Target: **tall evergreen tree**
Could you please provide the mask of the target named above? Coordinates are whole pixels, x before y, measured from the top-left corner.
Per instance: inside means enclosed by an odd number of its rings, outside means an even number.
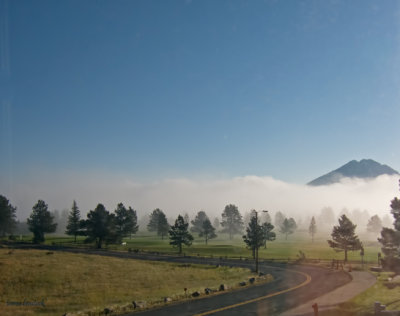
[[[206,245],[208,244],[208,240],[217,237],[216,232],[215,234],[215,229],[208,218],[206,218],[203,223],[201,231],[199,233],[199,237],[204,237]]]
[[[312,238],[312,242],[314,242],[314,235],[316,234],[317,230],[316,222],[314,217],[313,215],[309,226],[309,234],[310,234]]]
[[[380,218],[378,215],[374,215],[368,220],[367,229],[368,232],[377,234],[378,233],[381,231],[383,226]]]
[[[328,228],[333,227],[331,226],[335,224],[335,214],[332,208],[330,207],[326,207],[322,208],[319,215],[317,219],[320,226],[325,227],[323,228]]]
[[[184,219],[180,214],[176,220],[174,225],[170,227],[169,233],[170,243],[173,247],[178,247],[180,255],[182,252],[182,246],[184,245],[189,246],[191,245],[193,240],[193,236],[188,232],[188,223],[185,223]]]
[[[264,234],[261,224],[260,226],[257,220],[257,216],[253,215],[252,215],[250,219],[250,221],[247,228],[246,229],[246,235],[243,235],[243,239],[248,249],[251,249],[252,251],[253,258],[255,258],[256,252],[258,248],[264,244]]]
[[[395,230],[400,231],[400,198],[399,200],[396,196],[391,202],[391,212],[394,218],[394,224],[393,222],[394,228]]]
[[[273,233],[274,226],[269,222],[266,222],[262,224],[263,238],[263,242],[265,250],[267,247],[267,241],[273,241],[276,239],[276,235],[274,231]]]
[[[213,223],[213,225],[217,231],[218,227],[219,229],[220,223],[220,219],[219,221],[218,217],[215,217]]]
[[[121,242],[124,237],[130,236],[138,231],[137,219],[137,215],[135,210],[130,207],[128,209],[122,204],[124,203],[119,203],[115,211],[115,223],[116,233],[118,237],[116,241]]]
[[[269,215],[268,211],[262,211],[261,214],[261,222],[264,223],[272,223],[272,220],[270,214]]]
[[[66,227],[66,234],[74,236],[74,241],[76,244],[76,238],[80,233],[80,211],[75,200],[74,199],[71,209],[71,211],[68,218],[68,223]]]
[[[209,219],[205,212],[203,211],[199,211],[196,216],[194,220],[191,221],[192,226],[189,230],[193,233],[201,233],[203,229],[203,225],[204,221]]]
[[[191,224],[190,223],[190,221],[188,213],[185,213],[184,215],[184,219],[185,223]]]
[[[5,196],[0,195],[0,235],[5,236],[8,232],[8,234],[12,234],[17,224],[16,219],[16,207],[12,206],[9,201]]]
[[[339,225],[334,227],[331,235],[332,239],[327,241],[330,247],[339,252],[344,251],[345,255],[345,262],[347,262],[348,257],[347,255],[348,251],[356,251],[362,249],[362,244],[359,239],[355,232],[356,226],[350,221],[344,213],[339,219]]]
[[[167,220],[166,216],[163,211],[158,208],[157,207],[150,215],[150,219],[148,224],[147,227],[150,232],[156,232],[159,237],[160,235],[163,240],[166,235],[167,235],[170,227]]]
[[[399,249],[400,245],[400,232],[391,228],[383,227],[381,232],[381,236],[378,240],[382,245],[381,249],[383,253],[386,257],[385,259],[388,261],[394,261],[391,259],[395,258],[399,258],[400,257],[400,253]]]
[[[378,240],[382,245],[382,251],[386,257],[382,261],[384,267],[395,272],[400,273],[400,201],[396,196],[391,202],[391,212],[394,218],[394,224],[393,222],[394,229],[390,228],[384,227],[381,232],[381,238],[378,238]]]
[[[282,212],[279,211],[275,213],[275,217],[274,222],[276,227],[281,227],[286,217]]]
[[[108,211],[106,209],[103,204],[98,204],[95,209],[90,211],[87,215],[87,219],[81,222],[84,229],[83,234],[87,236],[87,241],[91,242],[94,241],[97,248],[101,248],[103,243],[108,243],[115,242],[118,237],[115,230],[115,216]]]
[[[284,234],[285,236],[286,241],[287,239],[287,238],[289,234],[293,234],[297,227],[295,220],[293,218],[289,218],[288,220],[286,217],[280,227],[280,232]]]
[[[38,202],[33,206],[32,210],[33,210],[30,216],[27,220],[27,222],[29,229],[34,235],[33,242],[36,243],[40,243],[45,241],[44,234],[49,233],[55,232],[58,223],[53,223],[53,217],[48,210],[48,205],[42,200],[38,200]]]
[[[243,222],[242,217],[237,207],[237,206],[231,204],[226,206],[222,214],[222,220],[221,225],[223,228],[222,232],[227,233],[229,234],[229,238],[232,239],[235,234],[238,234],[242,232],[243,228]]]

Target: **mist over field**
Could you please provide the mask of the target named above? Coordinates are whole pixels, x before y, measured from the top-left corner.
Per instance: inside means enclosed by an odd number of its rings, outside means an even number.
[[[371,216],[377,213],[381,217],[389,213],[390,200],[398,195],[398,176],[381,176],[372,180],[350,179],[345,179],[340,183],[327,186],[314,187],[305,185],[288,183],[270,177],[248,176],[227,179],[207,178],[172,178],[149,182],[138,182],[132,177],[126,176],[95,173],[70,173],[60,174],[54,175],[46,174],[39,177],[28,177],[22,182],[14,182],[12,189],[8,190],[0,183],[1,192],[10,199],[11,203],[17,207],[17,215],[20,220],[24,220],[32,212],[32,207],[39,199],[43,199],[49,206],[49,210],[56,210],[70,209],[73,200],[76,200],[83,216],[90,210],[94,209],[98,203],[103,203],[108,210],[113,211],[119,201],[137,210],[139,219],[156,208],[160,208],[166,213],[168,218],[174,218],[179,214],[188,213],[191,217],[200,210],[205,211],[211,218],[220,216],[226,204],[236,204],[243,215],[252,209],[261,210],[269,210],[272,218],[277,211],[281,211],[287,216],[306,219],[307,217],[319,214],[321,209],[325,207],[331,207],[337,217],[344,208],[350,211],[357,209],[361,211],[367,210]]]

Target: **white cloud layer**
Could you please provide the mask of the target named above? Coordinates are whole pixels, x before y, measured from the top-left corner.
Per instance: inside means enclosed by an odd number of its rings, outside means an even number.
[[[210,217],[219,216],[226,205],[231,203],[237,205],[242,214],[252,209],[261,210],[270,210],[272,217],[276,211],[283,211],[287,216],[304,217],[317,215],[322,208],[329,206],[338,214],[343,208],[352,209],[368,210],[370,214],[388,215],[390,201],[394,196],[398,196],[398,176],[381,176],[372,180],[363,180],[345,179],[342,183],[321,187],[314,187],[283,182],[270,177],[247,176],[228,179],[198,178],[193,179],[183,178],[167,179],[145,183],[136,181],[132,178],[126,176],[88,173],[84,174],[71,173],[53,175],[48,174],[37,177],[28,177],[21,181],[14,180],[11,188],[7,190],[7,185],[0,183],[0,193],[6,196],[18,208],[17,212],[18,218],[25,219],[30,213],[34,204],[40,199],[45,200],[51,210],[56,209],[70,209],[75,198],[83,214],[92,209],[99,203],[103,203],[109,210],[114,210],[119,201],[136,209],[140,218],[157,207],[164,210],[168,217],[174,217],[185,212],[192,214],[203,209]]]

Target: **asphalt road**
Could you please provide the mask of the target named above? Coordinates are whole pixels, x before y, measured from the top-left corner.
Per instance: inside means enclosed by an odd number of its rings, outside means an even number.
[[[262,262],[259,267],[261,272],[272,275],[275,279],[271,282],[208,296],[204,295],[199,298],[180,303],[170,303],[158,308],[127,314],[132,316],[145,315],[172,315],[176,316],[191,315],[203,316],[208,315],[278,315],[285,311],[329,292],[351,281],[350,275],[342,271],[335,271],[313,266],[300,265],[266,262]],[[153,254],[138,254],[126,252],[116,252],[100,250],[92,250],[73,248],[65,248],[54,246],[43,246],[21,245],[17,248],[32,248],[109,256],[130,259],[162,261],[185,263],[217,264],[250,268],[254,268],[254,262],[242,260],[220,260],[219,258],[207,259],[194,257],[168,256]],[[312,306],[309,311],[312,312]]]

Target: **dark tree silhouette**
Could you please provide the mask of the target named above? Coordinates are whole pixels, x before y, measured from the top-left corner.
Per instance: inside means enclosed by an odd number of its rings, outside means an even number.
[[[394,218],[394,224],[393,222],[394,229],[390,228],[384,227],[381,232],[381,238],[378,238],[378,240],[382,245],[382,251],[386,257],[382,261],[384,267],[397,273],[400,273],[400,201],[396,196],[391,202],[391,212]]]
[[[16,219],[16,207],[12,206],[9,201],[5,196],[0,195],[0,235],[5,236],[8,232],[8,234],[12,234],[17,224]]]
[[[157,207],[150,215],[150,220],[147,226],[148,230],[151,232],[156,232],[159,237],[160,235],[163,240],[166,235],[167,235],[170,227],[167,220],[166,216],[163,211],[158,208]]]
[[[80,211],[75,200],[74,199],[71,209],[71,211],[68,218],[68,221],[65,234],[74,236],[74,242],[76,242],[76,237],[81,233],[80,228],[81,230],[80,219]]]
[[[30,231],[34,234],[33,243],[40,243],[45,241],[44,234],[49,233],[55,232],[58,223],[53,223],[54,219],[48,210],[48,205],[42,200],[38,200],[38,202],[34,205],[32,209],[33,211],[27,221],[28,226]]]
[[[316,222],[314,216],[313,216],[310,223],[309,228],[309,234],[310,234],[312,238],[312,243],[314,240],[314,235],[316,234],[317,230]]]
[[[381,233],[381,237],[377,239],[382,245],[381,249],[383,253],[386,257],[391,258],[399,257],[400,253],[399,254],[400,238],[400,232],[391,228],[383,227]]]
[[[229,234],[229,238],[232,239],[235,234],[238,234],[242,232],[243,228],[243,222],[242,217],[237,207],[237,206],[231,204],[226,206],[222,214],[222,220],[221,225],[223,228],[221,232]]]
[[[206,245],[208,244],[208,240],[217,237],[216,232],[215,234],[215,229],[208,218],[206,218],[203,223],[201,231],[199,233],[199,237],[204,237]]]
[[[273,233],[274,226],[270,222],[266,222],[262,224],[263,238],[263,242],[265,250],[267,247],[267,241],[273,241],[276,239],[276,235],[274,231]]]
[[[115,225],[118,242],[121,242],[124,237],[130,236],[138,231],[137,219],[137,215],[135,210],[130,207],[127,210],[123,203],[119,203],[115,211]]]
[[[243,235],[243,239],[248,249],[251,249],[252,251],[253,258],[255,258],[257,249],[264,244],[264,233],[261,225],[258,224],[257,217],[255,214],[252,214],[247,228],[246,229],[246,233],[247,234]]]
[[[182,252],[182,246],[184,245],[189,246],[191,245],[193,240],[193,236],[188,232],[188,223],[185,223],[184,219],[180,214],[176,220],[174,225],[170,227],[169,233],[170,243],[173,247],[178,247],[179,253],[180,255]]]
[[[391,212],[394,218],[394,223],[393,223],[395,230],[400,231],[400,198],[399,200],[396,196],[391,202]]]
[[[87,236],[87,241],[90,242],[94,241],[97,248],[101,248],[103,243],[111,243],[117,241],[117,235],[115,231],[115,218],[114,214],[110,214],[105,208],[103,204],[98,204],[95,209],[90,211],[87,215],[87,220],[81,221],[83,229],[83,234]]]
[[[362,244],[355,233],[356,226],[348,219],[346,215],[343,214],[339,219],[339,225],[334,227],[331,236],[333,240],[328,240],[328,245],[334,249],[334,250],[339,252],[344,251],[345,255],[345,262],[347,262],[348,257],[347,255],[348,251],[354,251],[362,249]]]

